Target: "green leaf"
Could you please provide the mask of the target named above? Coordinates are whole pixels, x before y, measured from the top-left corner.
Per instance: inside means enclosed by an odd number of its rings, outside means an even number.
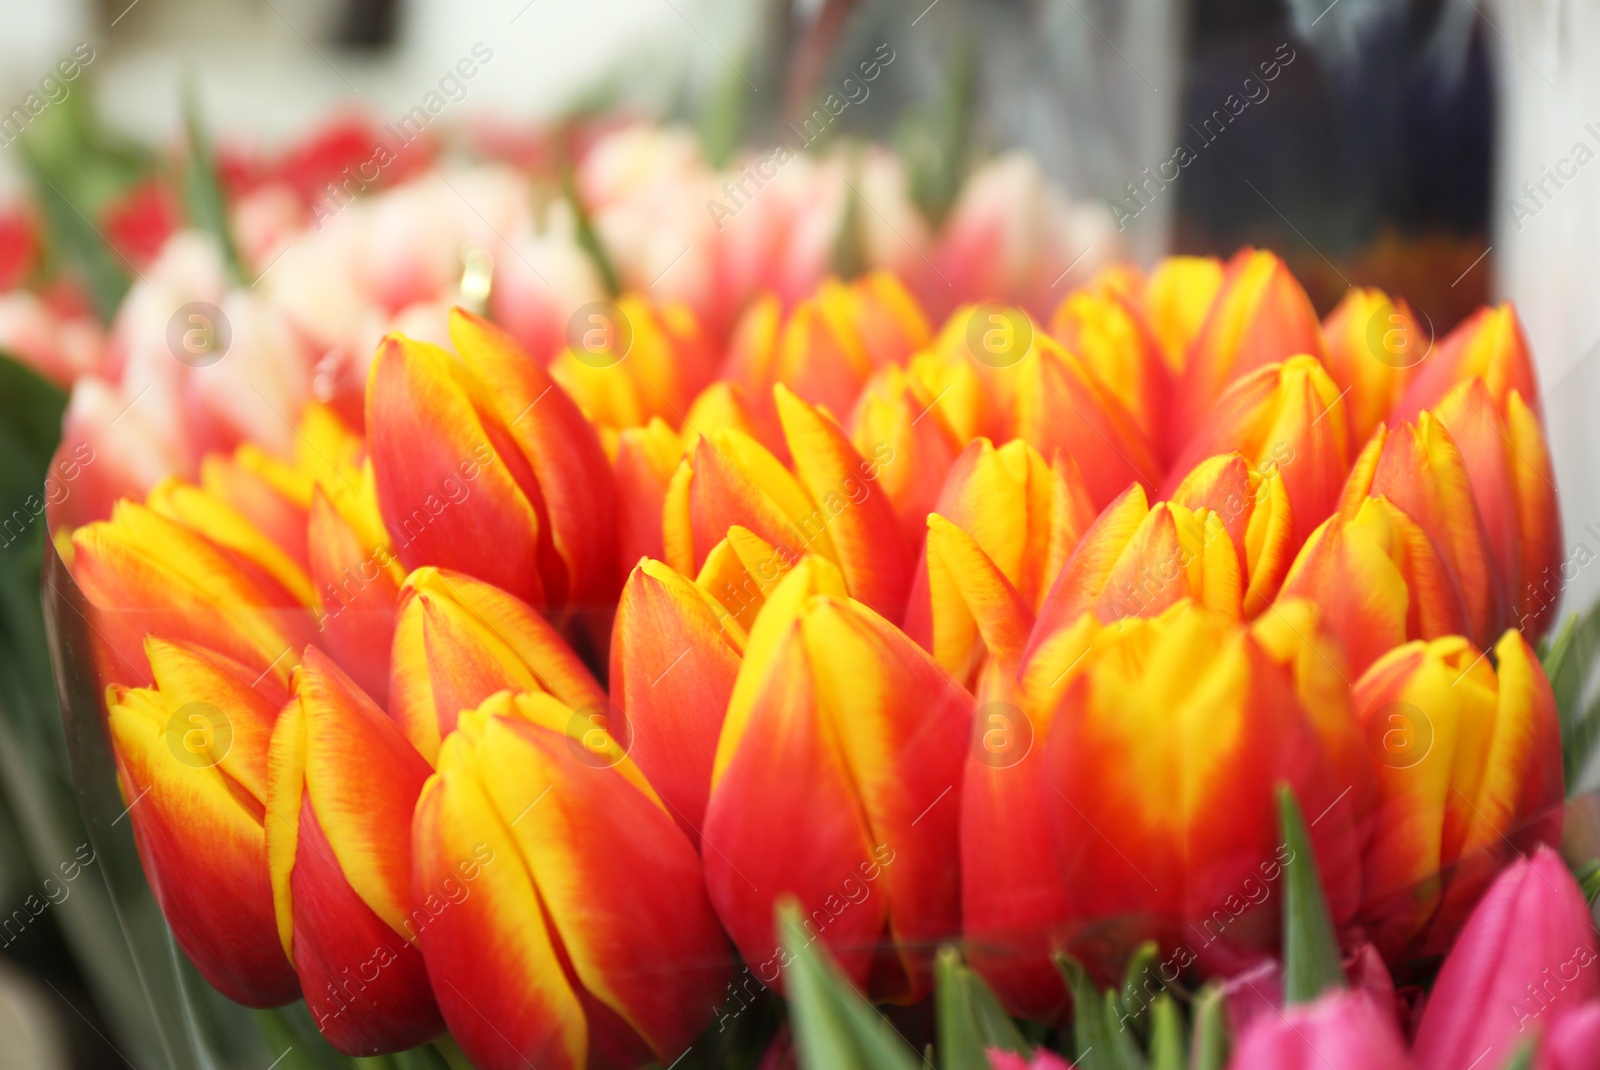
[[[977,973],[963,964],[955,948],[947,946],[940,948],[936,961],[936,1005],[939,1064],[942,1070],[989,1070],[986,1049],[996,1048],[1026,1055],[1030,1049],[1014,1022],[1007,1016],[993,992]]]
[[[1292,855],[1285,866],[1285,886],[1283,960],[1285,1002],[1289,1004],[1310,1002],[1326,990],[1346,987],[1339,948],[1305,821],[1294,792],[1286,783],[1278,786],[1281,834]]]
[[[574,171],[569,167],[563,171],[562,180],[563,194],[573,213],[575,221],[575,237],[580,247],[590,259],[600,276],[609,296],[615,298],[623,292],[620,276],[612,259],[605,248],[578,193]]]
[[[847,165],[850,177],[847,181],[849,191],[845,196],[845,206],[836,235],[831,256],[831,270],[841,279],[848,280],[858,277],[866,270],[868,262],[864,246],[861,205],[862,198],[856,185],[860,180],[859,153],[852,151]]]
[[[129,287],[132,268],[115,252],[79,203],[67,193],[67,187],[71,185],[61,173],[54,170],[30,144],[24,142],[21,158],[36,195],[36,203],[40,206],[53,253],[82,276],[99,319],[107,325],[111,322]]]
[[[1574,869],[1574,874],[1590,905],[1593,906],[1600,895],[1600,859],[1591,859]]]
[[[1558,632],[1541,644],[1541,659],[1555,698],[1562,737],[1564,773],[1569,795],[1576,794],[1583,786],[1579,780],[1589,764],[1600,736],[1600,702],[1583,707],[1583,694],[1592,681],[1600,655],[1600,604],[1584,613],[1569,615]]]
[[[739,144],[744,126],[746,106],[751,91],[740,71],[748,65],[745,58],[735,56],[738,62],[722,67],[701,107],[698,124],[705,158],[712,168],[723,169]]]
[[[210,234],[217,243],[232,281],[239,286],[247,282],[229,223],[226,198],[218,177],[209,136],[202,119],[195,82],[192,78],[186,81],[183,94],[183,111],[188,150],[185,168],[185,189],[189,215],[193,224]]]
[[[1122,1070],[1148,1070],[1143,1053],[1123,1011],[1119,994],[1111,989],[1103,994],[1102,1002],[1106,1032],[1115,1066]]]
[[[1154,940],[1147,940],[1136,948],[1127,965],[1121,989],[1121,1002],[1123,1011],[1131,1026],[1143,1037],[1147,1035],[1147,1013],[1150,1006],[1152,993],[1146,986],[1146,981],[1153,976],[1150,969],[1159,955],[1159,946]]]
[[[1120,1001],[1115,991],[1101,992],[1081,964],[1070,956],[1059,954],[1054,958],[1072,996],[1074,1008],[1073,1032],[1074,1066],[1077,1070],[1143,1070],[1144,1064],[1129,1032],[1123,1028]],[[1129,1061],[1130,1047],[1136,1061]]]
[[[777,907],[779,937],[789,960],[784,975],[791,1006],[791,1022],[801,1070],[917,1070],[922,1061],[890,1024],[855,989],[822,948],[816,944],[803,927],[799,906],[788,896]]]
[[[1536,1045],[1534,1039],[1529,1039],[1522,1042],[1507,1061],[1503,1065],[1503,1070],[1532,1070]]]
[[[947,77],[942,89],[927,108],[908,113],[895,130],[893,142],[907,169],[910,199],[936,227],[941,223],[955,202],[972,156],[972,117],[976,83],[976,48],[965,42],[944,67]]]
[[[1150,1070],[1183,1070],[1187,1066],[1182,1017],[1177,1005],[1171,996],[1164,992],[1155,997],[1150,1007],[1151,1035],[1149,1048],[1150,1058]]]
[[[1224,995],[1220,985],[1210,984],[1201,990],[1194,1003],[1192,1043],[1193,1058],[1190,1070],[1224,1070],[1228,1058],[1230,1042]]]

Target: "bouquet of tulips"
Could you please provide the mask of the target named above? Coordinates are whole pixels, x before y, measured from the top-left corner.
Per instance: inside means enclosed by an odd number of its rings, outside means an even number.
[[[1267,1066],[1570,1067],[1600,1058],[1600,980],[1585,888],[1561,858],[1565,787],[1584,755],[1569,745],[1573,630],[1539,651],[1563,584],[1559,510],[1532,362],[1511,308],[1485,309],[1434,341],[1399,298],[1354,289],[1324,322],[1276,255],[1246,248],[1227,261],[1172,257],[1146,273],[1114,263],[1057,298],[1048,279],[948,278],[930,260],[721,301],[588,293],[557,328],[494,296],[501,271],[411,292],[422,309],[356,353],[372,319],[341,324],[336,359],[287,387],[278,361],[195,361],[173,380],[226,416],[245,411],[215,384],[299,402],[263,437],[248,418],[203,425],[161,474],[120,475],[53,514],[46,584],[58,671],[76,733],[104,742],[143,869],[177,944],[211,986],[249,1008],[303,1004],[331,1049],[356,1058],[402,1052],[457,1067],[900,1066],[926,1040],[942,1066],[1178,1067]],[[307,239],[273,283],[309,309],[328,245]],[[113,421],[83,421],[58,456],[114,440]],[[946,247],[1010,263],[967,237]]]

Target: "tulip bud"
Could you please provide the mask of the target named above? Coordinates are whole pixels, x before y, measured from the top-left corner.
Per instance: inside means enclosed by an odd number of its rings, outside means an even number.
[[[1211,457],[1193,468],[1172,493],[1172,504],[1198,512],[1203,509],[1215,514],[1237,551],[1241,576],[1246,585],[1242,605],[1244,617],[1251,618],[1260,613],[1276,594],[1291,562],[1293,523],[1283,476],[1276,466],[1254,469],[1239,452]]]
[[[694,848],[615,739],[548,695],[499,694],[463,715],[415,809],[414,899],[445,898],[418,936],[450,1032],[475,1067],[506,1070],[533,1065],[559,1070],[666,1063],[681,1056],[709,1022],[728,975],[726,943],[709,904]]]
[[[1472,913],[1441,968],[1417,1028],[1414,1047],[1419,1070],[1452,1070],[1478,1061],[1483,1066],[1501,1066],[1524,1042],[1555,1030],[1562,1021],[1578,1015],[1581,1005],[1600,999],[1600,955],[1587,901],[1558,854],[1542,847],[1529,858],[1516,860],[1499,875]]]
[[[1385,653],[1410,640],[1465,634],[1471,626],[1460,585],[1434,541],[1408,516],[1383,497],[1364,498],[1352,513],[1332,516],[1309,537],[1291,566],[1278,598],[1308,598],[1320,606],[1326,627],[1341,640],[1355,672],[1363,672]]]
[[[618,433],[613,460],[613,473],[618,493],[619,561],[636,562],[642,557],[660,558],[663,554],[662,509],[667,486],[683,455],[683,446],[678,437],[664,421],[656,417],[644,426],[626,428]]]
[[[1329,374],[1340,389],[1346,392],[1343,404],[1353,441],[1365,441],[1395,408],[1413,369],[1430,356],[1432,338],[1426,337],[1405,301],[1393,299],[1376,288],[1351,288],[1323,324]]]
[[[595,425],[616,429],[641,426],[656,416],[675,424],[693,399],[710,381],[713,370],[710,351],[692,314],[683,305],[671,304],[656,308],[636,296],[580,308],[586,316],[577,337],[568,337],[573,344],[549,363],[549,376]]]
[[[959,451],[960,436],[951,431],[941,411],[950,398],[929,391],[917,378],[895,364],[883,368],[865,388],[855,411],[851,441],[862,457],[871,457],[884,445],[891,452],[895,462],[880,468],[880,485],[895,510],[906,545],[915,546],[921,541],[927,514],[935,510],[940,490]],[[977,390],[975,381],[968,379],[969,388]],[[955,387],[944,388],[947,396]]]
[[[1377,661],[1357,681],[1350,697],[1376,763],[1378,806],[1374,831],[1364,862],[1364,919],[1375,944],[1391,957],[1416,942],[1427,952],[1447,948],[1467,911],[1514,846],[1556,841],[1561,817],[1550,812],[1564,797],[1559,728],[1551,688],[1534,654],[1520,634],[1509,630],[1495,647],[1495,666],[1460,636],[1403,645]]]
[[[1551,1023],[1540,1054],[1539,1070],[1583,1070],[1594,1065],[1600,1057],[1600,1002],[1591,1001],[1582,1008],[1570,1011]]]
[[[1260,1014],[1244,1031],[1229,1063],[1230,1070],[1413,1070],[1414,1066],[1392,1016],[1385,1015],[1363,991],[1334,991],[1309,1004],[1289,1007],[1277,1015]]]
[[[1317,360],[1299,355],[1279,364],[1268,365],[1235,380],[1210,406],[1202,425],[1179,456],[1168,479],[1168,498],[1185,475],[1207,458],[1237,451],[1256,472],[1276,468],[1283,480],[1293,523],[1291,546],[1297,549],[1313,529],[1335,511],[1350,462],[1347,425],[1333,409],[1340,402],[1339,391]]]
[[[370,478],[363,483],[363,495],[330,486],[331,495],[319,486],[314,492],[308,524],[310,571],[321,610],[319,622],[329,653],[376,702],[387,702],[390,661],[399,589],[405,574],[390,546],[373,498]]]
[[[1308,296],[1283,262],[1271,252],[1244,248],[1227,262],[1223,284],[1210,308],[1200,332],[1192,344],[1176,396],[1177,443],[1200,429],[1212,407],[1230,383],[1270,364],[1288,361],[1298,355],[1308,355],[1320,361],[1325,355],[1321,329]],[[1224,451],[1211,449],[1201,456]]]
[[[348,1055],[367,1056],[405,1050],[430,1040],[444,1028],[416,942],[419,919],[413,911],[411,816],[430,768],[388,717],[315,647],[308,647],[294,678],[292,699],[278,718],[271,737],[266,828],[267,851],[279,938],[299,977],[308,1007],[320,1031],[336,1049]]]
[[[1196,511],[1167,501],[1148,507],[1143,489],[1136,484],[1104,510],[1078,543],[1041,606],[1037,629],[1046,634],[1090,611],[1104,623],[1134,616],[1157,616],[1180,601],[1191,598],[1236,619],[1240,613],[1242,590],[1240,560],[1221,516],[1204,507]]]
[[[1479,644],[1487,644],[1504,626],[1502,579],[1493,565],[1486,534],[1462,457],[1449,433],[1431,413],[1422,412],[1416,425],[1404,423],[1391,432],[1381,424],[1353,466],[1343,494],[1340,513],[1352,515],[1367,496],[1382,496],[1407,515],[1429,536],[1455,576],[1466,606],[1470,636]]]
[[[661,562],[646,559],[636,566],[623,590],[612,638],[610,678],[614,700],[626,713],[632,743],[629,753],[653,785],[684,832],[698,845],[718,739],[743,652],[744,633],[725,609],[705,591]]]
[[[1351,812],[1335,805],[1345,792],[1296,693],[1293,677],[1244,628],[1222,615],[1185,600],[1155,619],[1132,619],[1102,632],[1055,714],[1044,754],[1050,792],[1045,793],[1060,879],[1070,898],[1074,923],[1094,934],[1107,919],[1133,919],[1103,937],[1132,944],[1145,937],[1182,942],[1194,959],[1229,959],[1230,949],[1274,947],[1283,867],[1289,860],[1278,833],[1277,789],[1286,782],[1312,818],[1312,840],[1321,870],[1335,874],[1359,866],[1359,846]],[[1357,904],[1338,882],[1328,889],[1334,921],[1349,920]],[[1164,783],[1178,793],[1153,790]]]
[[[400,560],[408,569],[430,564],[473,574],[564,618],[573,606],[603,602],[616,590],[615,493],[606,458],[591,426],[564,392],[499,329],[458,309],[451,315],[451,334],[460,359],[428,344],[390,335],[381,345],[368,379],[367,420],[379,507]]]
[[[454,730],[459,712],[475,707],[500,690],[547,692],[573,707],[604,706],[606,693],[553,627],[526,603],[489,584],[455,572],[424,567],[407,577],[400,591],[389,687],[391,716],[417,751],[430,762],[436,758],[441,740]]]
[[[110,688],[107,697],[108,727],[140,857],[158,903],[178,942],[203,976],[229,998],[253,1007],[277,1006],[299,997],[299,983],[279,941],[275,922],[263,815],[268,799],[268,744],[277,712],[287,696],[281,684],[227,658],[195,646],[149,637],[144,645],[157,687],[149,689]]]
[[[1213,257],[1172,256],[1161,260],[1150,274],[1142,296],[1143,312],[1160,344],[1164,362],[1173,376],[1180,376],[1185,368],[1190,347],[1199,335],[1212,306],[1223,285],[1224,273],[1222,263]]]
[[[1550,454],[1537,416],[1518,391],[1512,390],[1501,405],[1496,405],[1489,386],[1476,377],[1453,390],[1434,410],[1440,422],[1449,432],[1461,454],[1484,525],[1496,571],[1504,584],[1507,608],[1518,628],[1535,640],[1547,629],[1569,577],[1563,566],[1560,509]]]
[[[1413,419],[1423,409],[1434,408],[1457,387],[1475,378],[1482,380],[1494,409],[1503,413],[1512,393],[1519,394],[1527,406],[1537,414],[1539,398],[1535,369],[1519,319],[1510,303],[1480,309],[1456,326],[1437,346],[1425,362],[1420,364],[1393,412],[1394,420]]]
[[[259,673],[286,681],[296,660],[292,654],[315,635],[310,610],[264,570],[186,526],[126,499],[117,503],[109,520],[80,527],[72,536],[74,578],[97,612],[96,629],[106,638],[118,663],[114,677],[148,679],[143,640],[146,633],[209,647]]]
[[[1050,334],[1079,359],[1130,415],[1146,440],[1157,444],[1158,457],[1169,457],[1175,444],[1163,442],[1168,426],[1170,375],[1162,359],[1159,342],[1135,310],[1131,300],[1103,280],[1097,285],[1073,292],[1063,299],[1051,318]]]
[[[795,895],[813,933],[838,957],[845,972],[876,999],[912,1003],[930,990],[933,945],[959,930],[957,836],[961,770],[972,698],[890,623],[845,593],[839,570],[814,556],[803,561],[773,589],[750,635],[716,753],[703,836],[707,888],[725,926],[764,984],[777,981],[782,957],[774,943],[773,910],[778,896]],[[775,778],[775,763],[788,772]],[[786,830],[779,843],[772,830]]]
[[[1050,465],[1029,444],[1016,439],[997,449],[985,438],[968,445],[952,469],[936,504],[936,516],[925,519],[929,540],[914,582],[904,630],[958,678],[967,679],[982,624],[969,602],[979,594],[973,585],[987,572],[1013,591],[1020,607],[1024,632],[1081,535],[1094,521],[1094,513],[1076,465],[1059,453]],[[981,556],[973,557],[964,550],[969,541]]]

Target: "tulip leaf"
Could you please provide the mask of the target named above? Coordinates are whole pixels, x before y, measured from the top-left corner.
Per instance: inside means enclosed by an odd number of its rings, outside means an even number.
[[[1600,702],[1583,707],[1583,696],[1600,660],[1600,604],[1585,613],[1569,615],[1558,633],[1541,644],[1541,660],[1555,699],[1561,731],[1565,781],[1569,795],[1577,793],[1583,786],[1580,781],[1600,738]]]
[[[797,903],[788,897],[777,906],[779,936],[789,961],[783,973],[791,1008],[792,1027],[801,1070],[917,1070],[922,1060],[900,1037],[892,1025],[869,1004],[805,930]]]
[[[1147,1036],[1147,1013],[1150,1007],[1151,995],[1144,982],[1151,976],[1151,968],[1159,954],[1159,945],[1152,940],[1141,944],[1129,959],[1121,989],[1121,1001],[1125,1019],[1138,1031],[1141,1037]]]
[[[1182,1018],[1176,1003],[1171,996],[1164,992],[1155,996],[1151,1003],[1150,1010],[1151,1033],[1149,1046],[1150,1070],[1184,1070],[1188,1063],[1184,1039]]]
[[[1591,859],[1574,869],[1574,874],[1589,904],[1593,906],[1600,895],[1600,859]]]
[[[1117,992],[1110,990],[1102,993],[1082,965],[1070,956],[1058,954],[1055,961],[1066,982],[1074,1004],[1073,1040],[1074,1056],[1073,1066],[1078,1070],[1145,1070],[1145,1064],[1132,1035],[1123,1026],[1121,1004]]]
[[[218,174],[209,136],[201,116],[198,91],[192,78],[186,82],[183,93],[183,114],[188,150],[185,167],[185,190],[188,213],[192,223],[212,236],[221,252],[226,269],[234,285],[243,285],[246,280],[241,260],[230,229],[227,202]]]
[[[1122,1070],[1148,1070],[1144,1055],[1133,1032],[1127,1028],[1127,1018],[1123,1012],[1119,993],[1108,989],[1103,996],[1102,1004],[1105,1018],[1105,1031],[1110,1043],[1110,1050],[1115,1066]]]
[[[940,949],[936,962],[936,1006],[939,1066],[944,1070],[987,1070],[989,1064],[985,1049],[996,1048],[1025,1055],[1030,1049],[1015,1024],[1006,1014],[993,992],[977,973],[963,963],[957,949],[947,946]]]
[[[1502,1070],[1533,1070],[1536,1047],[1534,1040],[1529,1039],[1522,1042],[1503,1065]]]
[[[1291,853],[1285,868],[1285,899],[1283,913],[1283,962],[1285,1003],[1308,1003],[1327,990],[1346,986],[1338,943],[1304,817],[1292,787],[1280,783],[1278,793],[1282,838]]]
[[[1211,984],[1202,989],[1194,1003],[1191,1045],[1193,1056],[1190,1070],[1224,1070],[1228,1056],[1230,1043],[1224,994],[1219,985]]]

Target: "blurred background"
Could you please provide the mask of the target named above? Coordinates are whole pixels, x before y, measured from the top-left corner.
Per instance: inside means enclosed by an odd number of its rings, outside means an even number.
[[[1516,300],[1543,375],[1550,433],[1563,488],[1594,486],[1587,460],[1600,452],[1586,409],[1600,394],[1600,303],[1592,299],[1600,254],[1600,167],[1587,168],[1600,142],[1600,9],[1589,0],[606,0],[0,0],[0,204],[43,198],[46,215],[70,228],[75,214],[133,259],[166,235],[177,211],[148,180],[180,154],[187,101],[214,140],[227,177],[276,152],[302,151],[307,129],[326,131],[316,150],[337,164],[370,157],[372,136],[439,98],[458,137],[512,160],[541,151],[533,132],[578,116],[618,110],[688,125],[714,164],[738,146],[772,144],[834,84],[887,47],[893,66],[870,87],[873,104],[843,113],[838,131],[890,141],[908,162],[916,205],[937,219],[972,165],[1010,147],[1029,150],[1060,189],[1103,212],[1131,255],[1144,263],[1171,251],[1227,256],[1244,243],[1269,246],[1285,258],[1325,314],[1350,286],[1374,285],[1408,297],[1430,333],[1442,334],[1484,301]],[[0,1069],[131,1066],[77,969],[60,921],[74,890],[29,862],[16,801],[0,814]],[[1569,543],[1596,520],[1567,502]],[[1598,581],[1582,576],[1573,597],[1586,605]],[[475,74],[453,74],[470,55]]]

